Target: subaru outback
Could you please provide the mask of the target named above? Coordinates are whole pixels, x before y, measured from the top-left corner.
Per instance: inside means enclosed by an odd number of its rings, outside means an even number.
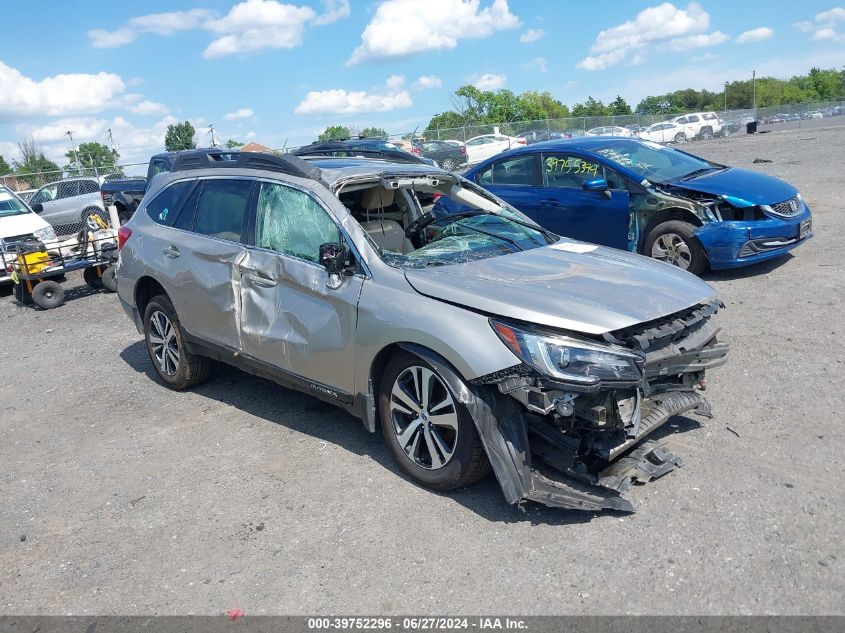
[[[710,286],[683,270],[634,254],[557,237],[474,183],[432,166],[358,158],[311,158],[252,153],[215,154],[199,151],[179,155],[171,172],[155,176],[134,217],[119,232],[118,291],[123,307],[141,332],[157,375],[172,389],[185,389],[207,378],[213,358],[340,406],[362,420],[369,432],[381,431],[392,455],[411,478],[435,490],[448,490],[475,482],[493,470],[509,503],[531,500],[564,508],[634,510],[623,494],[633,482],[644,482],[669,472],[681,459],[647,437],[672,416],[689,411],[710,415],[701,393],[706,370],[724,363],[728,349],[714,317],[722,307]],[[450,197],[470,210],[440,219],[418,203],[424,197]]]

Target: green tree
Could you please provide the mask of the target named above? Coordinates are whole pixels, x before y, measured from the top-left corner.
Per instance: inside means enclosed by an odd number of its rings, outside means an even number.
[[[551,119],[568,118],[570,114],[569,108],[556,99],[547,91],[542,92],[532,91],[527,91],[517,96],[518,120],[526,121],[530,120]]]
[[[172,124],[168,125],[165,137],[165,147],[166,151],[174,151],[196,149],[196,143],[194,142],[195,128],[188,120],[182,123]]]
[[[364,137],[371,137],[388,138],[388,133],[384,129],[376,127],[367,127],[362,130],[360,134]]]
[[[324,141],[344,139],[351,137],[351,133],[348,127],[340,125],[330,125],[318,137],[318,141]]]
[[[588,96],[587,100],[583,103],[576,103],[573,107],[572,111],[574,117],[606,116],[611,114],[610,108],[606,106],[599,100],[595,100],[592,96]]]
[[[80,144],[76,151],[69,151],[64,154],[68,158],[69,164],[65,168],[66,170],[75,169],[89,169],[98,172],[119,173],[121,170],[115,166],[120,156],[118,152],[98,142],[89,142]]]
[[[0,155],[0,176],[10,174],[12,171],[12,167],[10,166],[2,155]]]
[[[629,105],[621,95],[617,95],[616,99],[609,104],[608,107],[610,109],[610,113],[614,115],[629,115],[633,113]]]
[[[22,159],[13,161],[15,178],[27,183],[30,187],[35,188],[49,182],[61,179],[63,174],[58,165],[45,157],[42,147],[31,138],[21,140],[18,145]]]
[[[224,147],[228,149],[234,149],[242,147],[245,143],[233,139],[229,139],[225,142]]]

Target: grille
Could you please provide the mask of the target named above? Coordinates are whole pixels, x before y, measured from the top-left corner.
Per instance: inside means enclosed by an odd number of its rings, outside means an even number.
[[[791,217],[796,215],[801,212],[802,208],[801,200],[798,197],[794,197],[790,199],[776,204],[770,205],[772,212],[777,215],[784,217]]]
[[[14,246],[28,239],[33,239],[34,237],[32,233],[14,236],[8,236],[0,239],[0,244],[2,244],[3,249],[1,250],[11,251]]]

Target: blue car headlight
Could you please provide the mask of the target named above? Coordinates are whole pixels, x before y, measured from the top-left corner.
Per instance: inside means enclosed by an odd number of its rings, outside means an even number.
[[[542,374],[559,381],[585,386],[593,386],[603,383],[638,383],[642,381],[645,359],[644,354],[616,346],[607,345],[567,336],[537,332],[491,319],[491,325],[504,344],[521,360]]]

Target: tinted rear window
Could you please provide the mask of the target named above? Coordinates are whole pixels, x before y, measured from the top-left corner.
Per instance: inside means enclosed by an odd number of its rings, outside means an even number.
[[[163,190],[151,201],[146,205],[146,211],[149,217],[155,222],[159,224],[169,225],[179,210],[181,204],[193,185],[195,181],[181,181],[173,184]]]
[[[194,218],[193,228],[195,232],[231,241],[242,241],[250,194],[253,184],[252,180],[240,180],[217,179],[204,181]]]

